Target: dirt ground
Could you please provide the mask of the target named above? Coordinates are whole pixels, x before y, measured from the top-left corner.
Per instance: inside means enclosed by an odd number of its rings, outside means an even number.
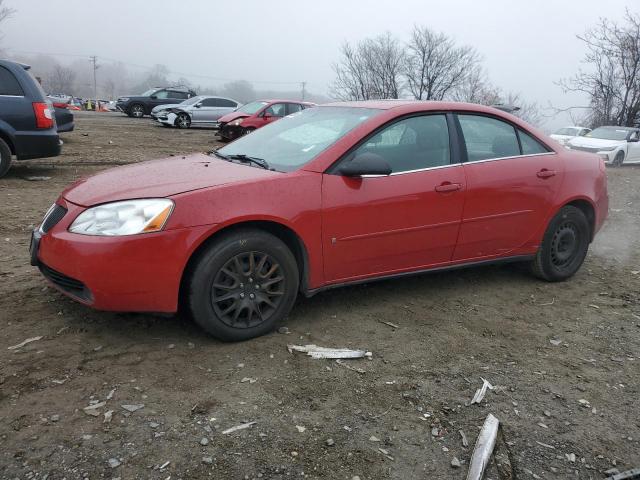
[[[593,245],[583,268],[573,279],[561,284],[540,283],[519,266],[496,266],[421,276],[329,291],[298,302],[287,323],[290,334],[275,333],[248,342],[226,345],[209,338],[185,319],[91,311],[54,291],[28,262],[29,233],[67,183],[114,164],[211,149],[215,144],[212,130],[173,130],[114,114],[77,114],[76,131],[65,135],[62,157],[15,164],[0,185],[0,479],[182,479],[205,478],[228,479],[417,479],[464,478],[479,429],[488,413],[496,414],[503,427],[503,445],[517,478],[601,479],[611,467],[621,471],[640,466],[640,168],[609,169],[611,217]],[[364,348],[374,353],[371,360],[352,360],[346,364],[364,371],[358,372],[329,360],[317,360],[287,351],[287,343]],[[468,405],[483,377],[496,386],[479,405]],[[246,421],[255,425],[227,435],[221,432]],[[37,335],[43,337],[21,348],[7,349]],[[82,410],[93,402],[98,404],[95,417]],[[121,405],[145,405],[132,413]],[[486,478],[499,479],[494,464]],[[463,446],[460,431],[464,432],[470,446]],[[107,411],[113,411],[110,423],[104,419]],[[454,456],[463,466],[451,467]]]

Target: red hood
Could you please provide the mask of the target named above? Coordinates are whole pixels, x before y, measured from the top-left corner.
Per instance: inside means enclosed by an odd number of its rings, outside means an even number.
[[[170,157],[166,159],[148,161],[110,169],[90,177],[79,180],[67,188],[61,195],[68,201],[85,207],[107,202],[139,198],[165,197],[189,191],[236,182],[256,180],[278,175],[279,173],[236,163],[232,163],[203,154],[194,154],[184,157]]]
[[[218,121],[221,122],[228,123],[239,118],[246,118],[250,116],[248,114],[240,112],[231,112],[221,117]]]

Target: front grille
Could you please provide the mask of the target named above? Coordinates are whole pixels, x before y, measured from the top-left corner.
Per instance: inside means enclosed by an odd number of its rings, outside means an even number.
[[[600,149],[599,147],[593,147],[571,146],[570,148],[573,150],[586,151],[584,152],[595,153],[601,150]]]
[[[83,300],[90,301],[92,297],[90,292],[83,283],[78,280],[74,279],[54,270],[41,262],[39,268],[43,276],[63,290],[73,296]]]
[[[58,223],[67,213],[67,209],[57,204],[55,204],[49,211],[43,220],[42,224],[40,228],[43,233],[46,233]]]

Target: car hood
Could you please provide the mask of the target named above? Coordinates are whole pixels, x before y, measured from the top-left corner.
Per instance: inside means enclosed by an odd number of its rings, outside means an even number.
[[[567,143],[571,146],[580,147],[613,147],[623,145],[626,141],[599,139],[600,138],[580,137],[575,137]]]
[[[282,173],[262,169],[257,167],[230,162],[201,153],[190,155],[143,162],[111,169],[80,180],[68,187],[61,195],[71,203],[87,207],[108,202],[140,198],[153,198],[166,197],[190,191],[232,183],[258,180],[280,175]]]
[[[152,109],[152,113],[155,112],[157,112],[163,110],[168,110],[168,109],[180,107],[180,104],[164,104],[156,106]]]
[[[228,123],[235,120],[239,118],[246,118],[250,116],[248,114],[240,112],[230,112],[219,119],[220,122]]]

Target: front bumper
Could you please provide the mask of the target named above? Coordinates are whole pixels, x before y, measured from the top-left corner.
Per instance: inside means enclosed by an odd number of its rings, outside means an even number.
[[[223,125],[219,124],[218,131],[219,136],[226,140],[233,140],[243,135],[245,131],[241,125],[232,125],[227,123]]]
[[[153,118],[158,122],[166,125],[175,126],[175,121],[177,117],[177,115],[173,113],[169,112],[171,113],[167,113],[159,115]]]
[[[211,226],[202,226],[163,231],[155,233],[116,237],[92,236],[69,233],[68,226],[85,209],[62,199],[58,202],[68,210],[65,216],[46,233],[34,231],[30,248],[32,263],[36,264],[45,278],[58,290],[75,300],[99,310],[137,312],[164,312],[169,313],[177,311],[180,286],[183,272],[191,253],[206,235]]]

